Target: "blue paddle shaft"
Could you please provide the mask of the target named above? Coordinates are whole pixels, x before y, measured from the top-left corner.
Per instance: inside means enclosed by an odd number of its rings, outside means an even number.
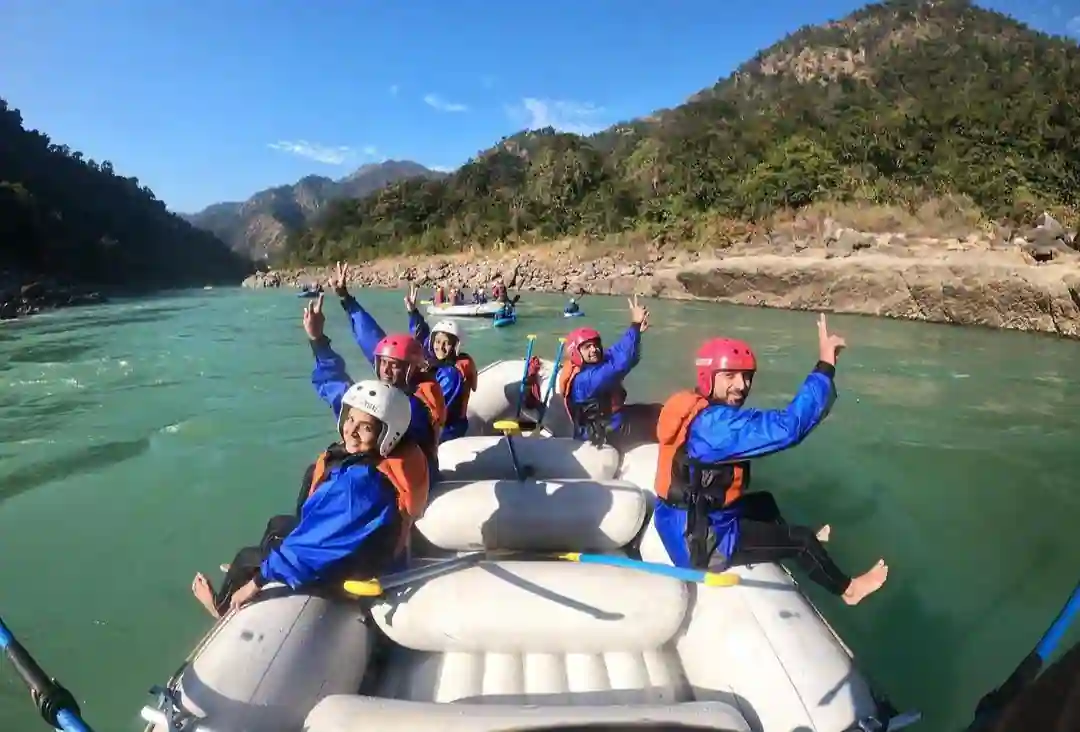
[[[1061,610],[1032,651],[1021,662],[1001,686],[983,696],[976,707],[973,723],[968,728],[968,732],[978,732],[991,726],[998,717],[1039,675],[1044,664],[1053,653],[1074,617],[1080,609],[1080,584],[1078,584]]]
[[[621,567],[644,571],[666,576],[688,582],[703,582],[706,575],[705,571],[637,560],[626,557],[589,554],[582,554],[577,558],[579,562]]]
[[[519,387],[518,404],[517,402],[516,416],[520,418],[529,370],[529,364],[531,360],[535,339],[529,338],[525,359],[525,363],[522,378]]]
[[[0,647],[26,685],[31,691],[36,701],[43,697],[50,700],[50,703],[61,703],[66,698],[73,704],[69,694],[49,678],[33,658],[14,637],[0,618]],[[55,709],[55,718],[59,728],[67,732],[92,732],[75,711],[67,708]],[[48,721],[47,711],[42,711],[43,716]]]
[[[1068,628],[1072,620],[1080,609],[1080,583],[1074,589],[1070,597],[1049,628],[1040,640],[1035,649],[1036,653],[1044,663],[1053,652]]]
[[[561,340],[556,355],[552,371],[544,397],[540,405],[537,423],[538,427],[543,421],[549,404],[554,392],[557,378],[561,365],[564,350],[565,340]]]

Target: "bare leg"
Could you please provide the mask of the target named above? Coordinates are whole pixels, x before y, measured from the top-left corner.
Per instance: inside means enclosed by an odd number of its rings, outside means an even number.
[[[220,615],[215,606],[214,597],[214,590],[208,579],[201,573],[197,573],[192,582],[191,589],[194,596],[209,614],[215,618],[220,618]]]
[[[844,602],[850,605],[855,605],[882,587],[888,576],[888,567],[882,558],[867,572],[853,579],[843,595]]]
[[[820,528],[816,535],[819,542],[824,543],[828,542],[831,534],[831,526],[827,524]]]

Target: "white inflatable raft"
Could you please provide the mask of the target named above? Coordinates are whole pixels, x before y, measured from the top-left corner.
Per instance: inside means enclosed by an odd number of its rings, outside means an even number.
[[[152,732],[386,732],[556,730],[603,723],[613,729],[633,724],[648,729],[678,729],[681,724],[732,732],[848,732],[885,729],[877,720],[886,713],[854,665],[851,654],[782,568],[770,564],[734,570],[743,580],[735,587],[707,587],[626,568],[534,558],[537,552],[591,552],[635,556],[660,563],[668,561],[650,524],[656,445],[630,451],[620,467],[616,451],[540,435],[513,439],[518,460],[533,467],[532,477],[518,482],[505,438],[479,435],[444,443],[439,450],[445,479],[434,488],[426,514],[415,524],[414,563],[421,567],[467,551],[490,550],[487,557],[365,602],[290,595],[261,600],[219,622],[174,677],[156,706],[142,710]],[[517,401],[506,397],[521,377],[522,361],[495,364],[482,371],[475,416],[498,417]],[[533,559],[497,553],[503,550],[531,551]]]
[[[478,304],[444,305],[428,305],[426,309],[427,314],[432,316],[455,317],[492,317],[502,309],[502,303],[494,300],[486,303]]]

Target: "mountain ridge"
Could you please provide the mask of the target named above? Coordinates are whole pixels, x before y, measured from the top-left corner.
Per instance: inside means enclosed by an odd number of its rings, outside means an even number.
[[[335,200],[362,197],[386,185],[409,178],[437,178],[445,175],[409,160],[388,160],[378,163],[368,163],[349,174],[337,179],[319,175],[307,175],[292,183],[273,186],[255,193],[245,200],[213,203],[198,212],[178,214],[192,225],[211,232],[223,240],[235,251],[256,260],[265,259],[282,247],[290,234],[312,223],[327,204]]]
[[[682,105],[616,124],[588,138],[549,129],[518,132],[502,139],[444,179],[399,181],[362,199],[332,203],[317,223],[289,239],[280,262],[289,265],[384,256],[456,251],[574,237],[603,237],[632,229],[667,240],[722,247],[728,227],[745,232],[744,223],[767,225],[771,218],[820,201],[913,210],[938,198],[981,219],[1029,222],[1045,210],[1070,224],[1080,210],[1080,164],[1071,141],[1080,135],[1080,47],[1066,38],[1040,33],[1009,17],[962,0],[893,0],[865,7],[841,19],[799,29],[761,51]]]

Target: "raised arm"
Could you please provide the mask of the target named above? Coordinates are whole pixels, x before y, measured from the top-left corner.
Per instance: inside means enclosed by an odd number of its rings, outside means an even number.
[[[374,352],[378,342],[384,338],[386,333],[376,321],[347,290],[348,269],[346,263],[338,262],[334,273],[330,279],[330,283],[339,298],[342,306],[349,318],[351,331],[355,341],[371,365],[375,366]]]
[[[331,407],[336,418],[340,412],[342,397],[352,382],[347,372],[344,359],[332,349],[329,338],[324,334],[325,318],[323,311],[324,297],[321,293],[316,300],[308,304],[303,311],[303,326],[309,340],[315,361],[311,379],[312,384],[320,398]]]
[[[826,418],[837,396],[834,380],[835,366],[820,361],[785,409],[765,410],[715,405],[707,408],[695,419],[687,440],[687,452],[692,459],[707,463],[714,463],[758,457],[782,451],[798,444]]]

